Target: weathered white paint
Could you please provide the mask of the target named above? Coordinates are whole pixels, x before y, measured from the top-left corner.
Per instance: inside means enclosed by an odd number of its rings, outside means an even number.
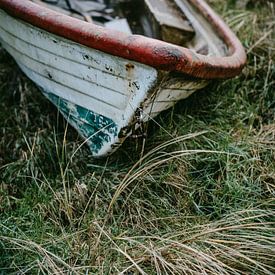
[[[109,72],[104,71],[100,71],[101,76],[99,78],[98,75],[97,68],[94,68],[93,75],[91,72],[92,66],[87,64],[79,63],[75,60],[69,60],[63,56],[59,56],[51,52],[47,48],[43,49],[33,45],[29,42],[21,39],[14,39],[14,35],[8,32],[0,26],[0,31],[5,33],[5,43],[9,46],[14,48],[9,51],[14,51],[14,49],[19,53],[24,55],[41,64],[61,71],[78,78],[86,81],[90,83],[113,91],[119,93],[127,92],[128,83],[125,81],[126,75],[125,77],[117,76]],[[114,79],[116,81],[115,90],[114,87]],[[70,63],[71,67],[67,67]]]
[[[12,55],[25,73],[36,83],[45,90],[49,91],[71,102],[105,116],[113,119],[121,128],[127,126],[132,119],[134,113],[133,106],[138,107],[145,98],[148,92],[154,84],[157,78],[157,72],[154,68],[118,57],[103,53],[99,51],[83,46],[35,27],[22,21],[13,18],[0,9],[0,32],[1,42],[6,50]]]
[[[162,82],[156,91],[149,99],[145,101],[143,110],[144,114],[144,121],[150,120],[156,116],[162,111],[170,108],[175,105],[178,101],[186,98],[196,91],[196,90],[204,88],[209,82],[205,80],[199,80],[195,81],[177,77],[170,77],[170,78]]]

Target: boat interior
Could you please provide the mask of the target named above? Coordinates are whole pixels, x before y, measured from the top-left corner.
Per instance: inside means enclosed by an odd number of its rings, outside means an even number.
[[[227,56],[228,50],[224,42],[219,37],[207,19],[202,16],[193,4],[191,0],[29,0],[31,1],[61,13],[101,26],[123,32],[129,34],[138,34],[188,48],[199,54],[211,56]]]

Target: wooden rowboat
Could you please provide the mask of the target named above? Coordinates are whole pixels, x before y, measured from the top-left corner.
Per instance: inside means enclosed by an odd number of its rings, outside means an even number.
[[[242,45],[233,33],[203,0],[168,0],[177,6],[177,10],[183,13],[191,24],[194,31],[194,36],[186,41],[185,47],[139,35],[132,35],[109,29],[68,16],[27,0],[0,0],[0,41],[2,45],[13,57],[24,73],[41,88],[44,95],[56,105],[72,126],[76,128],[82,137],[86,139],[94,157],[105,156],[115,151],[127,137],[133,133],[143,123],[154,117],[162,111],[171,107],[179,100],[185,98],[197,90],[205,87],[211,79],[217,79],[234,77],[240,73],[246,61],[246,56]],[[150,4],[150,0],[144,0],[145,4]]]

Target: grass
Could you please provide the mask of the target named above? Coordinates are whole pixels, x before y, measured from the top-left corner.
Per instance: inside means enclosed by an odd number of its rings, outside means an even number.
[[[3,49],[0,54],[0,274],[206,274],[275,274],[275,210],[274,206],[275,169],[274,165],[275,133],[274,115],[275,107],[274,89],[275,85],[274,42],[274,3],[270,1],[248,1],[245,9],[236,1],[212,0],[208,1],[224,18],[241,39],[248,53],[248,63],[241,76],[234,79],[214,83],[180,103],[157,118],[157,124],[150,122],[144,155],[141,157],[142,141],[129,139],[114,155],[104,160],[93,160],[85,146],[78,147],[83,143],[73,129],[69,127],[56,110],[38,91],[36,87],[22,74],[11,58]]]

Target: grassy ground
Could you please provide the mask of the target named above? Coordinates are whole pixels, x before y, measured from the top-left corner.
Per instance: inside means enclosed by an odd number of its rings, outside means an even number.
[[[158,127],[154,121],[150,124],[144,157],[140,157],[143,142],[129,139],[117,153],[105,160],[92,160],[85,145],[77,150],[82,141],[60,116],[55,108],[39,93],[37,89],[20,71],[11,58],[3,49],[0,54],[0,274],[64,274],[114,274],[118,273],[137,274],[275,274],[275,205],[274,201],[275,173],[274,161],[275,138],[274,110],[275,106],[274,89],[275,85],[274,42],[274,1],[249,1],[245,9],[233,1],[211,0],[210,2],[239,36],[248,52],[248,64],[240,77],[213,84],[180,103],[157,118]]]

